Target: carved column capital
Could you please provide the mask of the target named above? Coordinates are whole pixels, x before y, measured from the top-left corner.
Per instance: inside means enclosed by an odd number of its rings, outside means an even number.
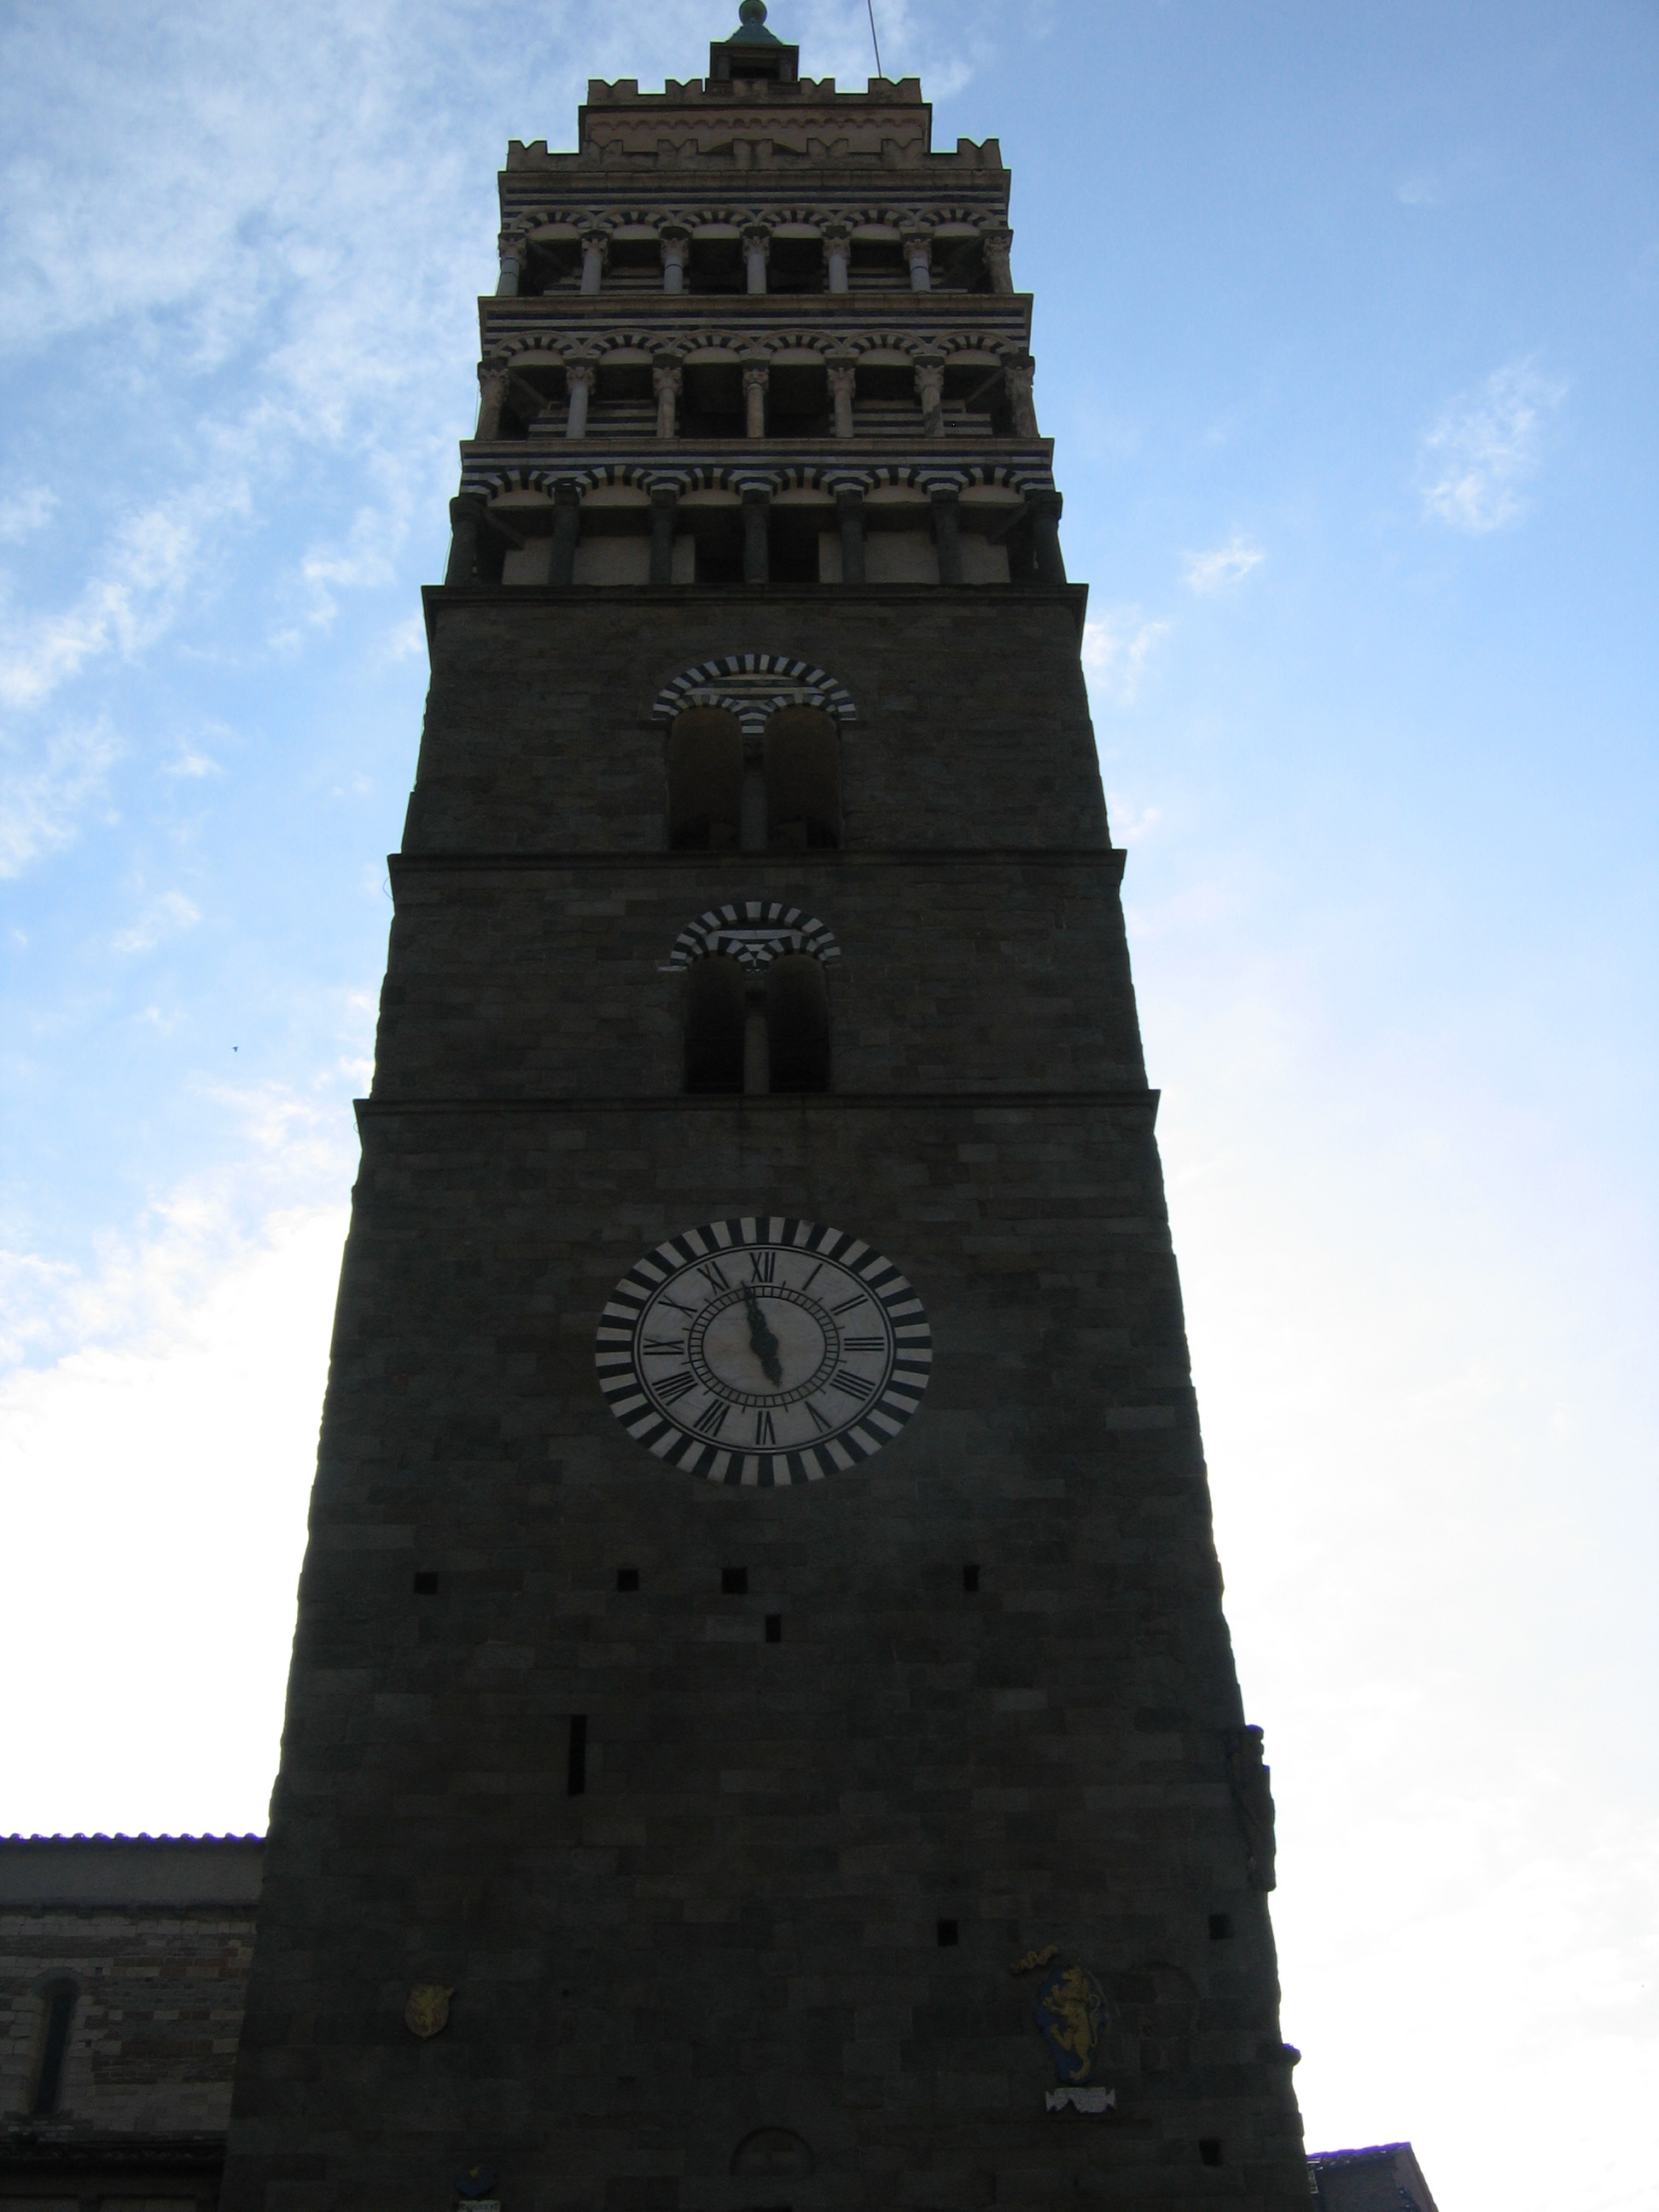
[[[915,372],[915,386],[921,404],[924,431],[930,435],[942,434],[944,428],[942,410],[945,360],[942,355],[928,354],[917,357]]]
[[[908,267],[912,289],[921,293],[931,289],[932,234],[930,229],[911,225],[902,231],[901,240]]]
[[[677,405],[683,385],[683,373],[679,364],[669,357],[659,356],[653,366],[653,381],[657,404],[657,434],[659,439],[675,436]]]
[[[743,386],[745,404],[745,432],[749,437],[763,437],[765,434],[765,404],[769,379],[769,368],[765,362],[748,362],[743,368]]]
[[[745,225],[740,236],[745,264],[747,291],[752,295],[764,294],[767,288],[767,273],[771,234],[770,226],[757,222]]]
[[[480,390],[480,406],[475,437],[479,440],[492,440],[499,434],[501,414],[508,392],[511,375],[510,362],[500,356],[481,361],[477,370]]]
[[[666,293],[678,294],[684,290],[690,243],[690,232],[683,224],[667,223],[659,228],[659,235],[664,276],[664,289]]]
[[[829,289],[831,293],[844,294],[849,289],[848,261],[851,227],[846,221],[832,220],[819,226],[823,241],[828,269]]]
[[[504,230],[499,234],[497,246],[499,270],[496,297],[516,297],[528,255],[528,249],[522,234],[517,231]]]
[[[1032,397],[1034,363],[1030,355],[1011,352],[1002,355],[1003,371],[1015,435],[1033,438],[1040,435]]]

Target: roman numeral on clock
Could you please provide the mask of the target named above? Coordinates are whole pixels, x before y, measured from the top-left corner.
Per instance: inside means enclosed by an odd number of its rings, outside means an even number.
[[[750,1254],[751,1280],[770,1283],[775,1279],[777,1256],[775,1251],[769,1249]]]
[[[709,1437],[718,1437],[722,1430],[730,1407],[721,1401],[714,1400],[697,1419],[695,1425],[698,1433]]]
[[[854,1374],[844,1369],[840,1369],[830,1379],[830,1386],[861,1400],[866,1399],[872,1395],[875,1386],[872,1382]]]
[[[756,1413],[754,1442],[757,1447],[769,1446],[775,1444],[775,1434],[773,1418],[769,1411],[757,1410]]]
[[[716,1261],[711,1260],[700,1267],[697,1271],[709,1284],[713,1290],[722,1290],[730,1286],[729,1280],[724,1274]]]
[[[687,1368],[653,1383],[652,1388],[659,1399],[672,1403],[695,1386],[696,1378],[690,1370]]]
[[[831,1311],[837,1316],[849,1311],[867,1302],[866,1293],[858,1293],[849,1298],[832,1306]]]
[[[848,1336],[842,1339],[843,1349],[856,1352],[879,1352],[886,1350],[885,1340],[879,1336],[869,1336],[857,1337]]]
[[[684,1339],[646,1338],[642,1348],[646,1353],[683,1353],[685,1347]]]

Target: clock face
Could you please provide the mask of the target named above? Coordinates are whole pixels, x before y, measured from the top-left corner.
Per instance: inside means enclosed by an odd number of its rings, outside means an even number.
[[[617,1285],[599,1321],[595,1354],[600,1385],[617,1419],[655,1455],[710,1480],[772,1487],[817,1480],[868,1458],[902,1429],[927,1385],[932,1355],[931,1332],[923,1307],[905,1278],[872,1246],[840,1231],[808,1221],[779,1218],[730,1219],[679,1232],[639,1261]]]

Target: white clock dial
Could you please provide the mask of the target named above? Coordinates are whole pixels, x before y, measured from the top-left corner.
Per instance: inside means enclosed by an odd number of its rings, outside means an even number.
[[[924,1309],[904,1276],[866,1242],[813,1222],[776,1217],[729,1219],[682,1231],[642,1258],[618,1284],[599,1322],[595,1356],[600,1385],[617,1419],[655,1455],[710,1480],[770,1487],[817,1480],[867,1458],[901,1431],[925,1391],[932,1358],[931,1333]]]

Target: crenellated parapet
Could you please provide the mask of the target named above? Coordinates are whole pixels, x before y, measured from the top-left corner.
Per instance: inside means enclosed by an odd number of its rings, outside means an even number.
[[[759,0],[747,0],[739,32],[711,46],[708,76],[643,94],[635,81],[591,83],[574,155],[514,143],[501,177],[499,285],[480,305],[480,414],[465,457],[452,581],[567,585],[738,581],[1052,582],[1060,577],[1050,460],[1032,405],[1031,301],[1012,290],[1008,176],[996,140],[933,153],[930,110],[915,80],[872,79],[861,93],[799,76],[798,51],[767,31]]]

